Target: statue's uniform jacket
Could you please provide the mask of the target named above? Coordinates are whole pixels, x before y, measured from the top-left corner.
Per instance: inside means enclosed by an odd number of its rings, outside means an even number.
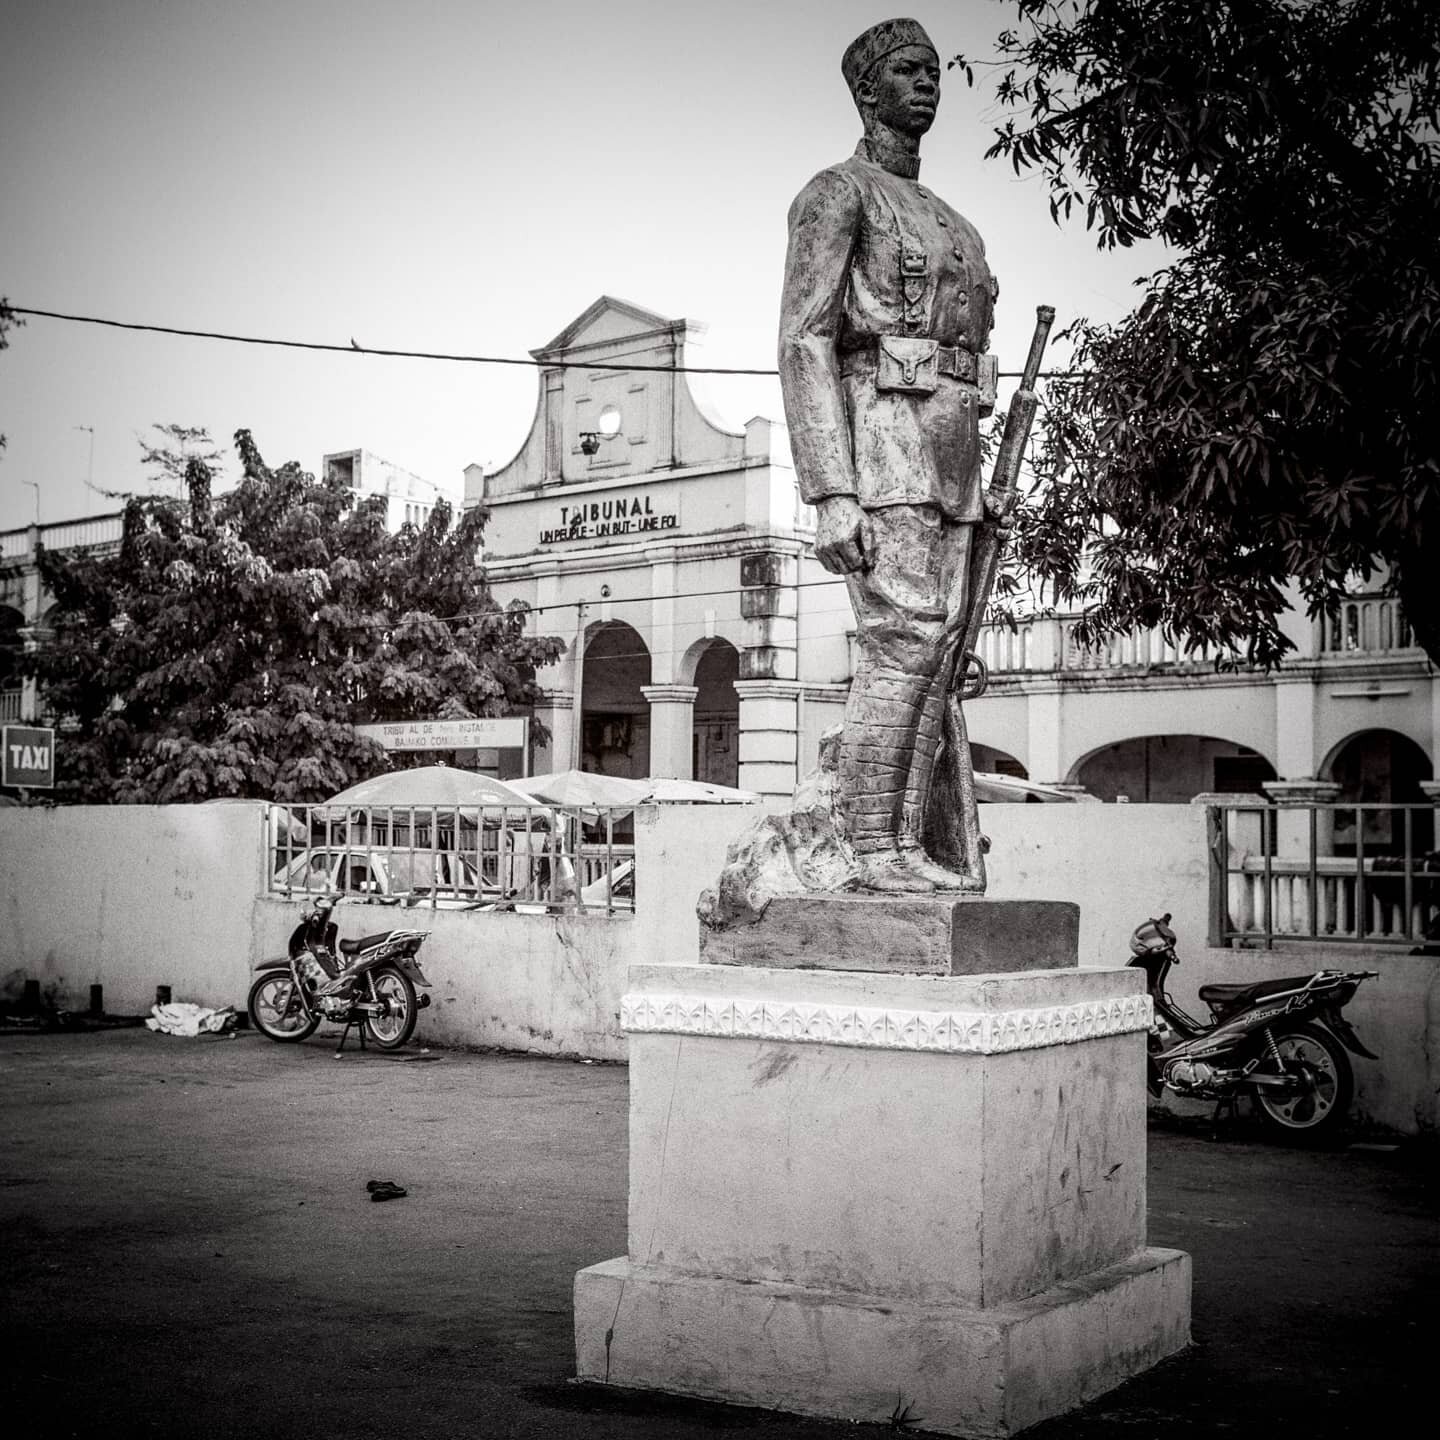
[[[780,327],[779,367],[800,494],[809,504],[833,495],[852,495],[866,511],[897,505],[935,506],[947,520],[969,522],[982,519],[977,386],[943,374],[931,396],[876,391],[873,357],[881,335],[928,338],[976,356],[986,349],[996,289],[979,234],[970,223],[918,181],[891,172],[869,158],[864,140],[854,156],[817,174],[793,202]],[[919,303],[906,306],[901,269],[901,249],[922,251],[926,261]]]

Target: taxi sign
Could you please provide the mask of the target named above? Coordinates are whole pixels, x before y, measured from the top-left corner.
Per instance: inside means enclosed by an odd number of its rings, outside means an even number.
[[[0,734],[0,744],[3,748],[3,765],[0,769],[0,782],[7,786],[43,789],[53,788],[55,763],[54,729],[6,724]]]

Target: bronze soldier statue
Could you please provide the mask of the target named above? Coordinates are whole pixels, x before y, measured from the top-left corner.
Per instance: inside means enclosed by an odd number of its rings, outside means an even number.
[[[894,19],[867,29],[845,52],[841,69],[863,120],[864,136],[852,157],[815,175],[791,206],[779,346],[779,368],[800,493],[816,510],[816,553],[827,570],[845,575],[858,626],[859,656],[840,741],[836,788],[846,836],[859,864],[858,888],[889,893],[981,892],[985,884],[963,721],[951,697],[976,588],[971,575],[974,537],[986,518],[978,422],[994,408],[995,367],[986,350],[997,287],[976,228],[920,182],[919,142],[933,124],[940,91],[939,55],[923,28],[912,19]],[[928,834],[958,835],[954,816],[926,817],[943,734],[946,738],[947,806],[964,808],[961,843],[926,846]]]

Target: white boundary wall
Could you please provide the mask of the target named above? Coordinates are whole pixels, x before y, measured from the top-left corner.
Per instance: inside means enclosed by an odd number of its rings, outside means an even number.
[[[172,999],[244,1004],[251,957],[250,916],[262,879],[261,803],[187,806],[0,808],[0,990],[19,993],[21,978],[37,979],[62,1007],[85,1008],[91,983],[103,984],[106,1010],[115,1014],[145,1013],[154,1002],[157,984],[172,986]]]
[[[0,987],[10,999],[32,977],[64,1007],[84,1008],[90,983],[101,982],[111,1013],[144,1013],[154,1001],[156,985],[170,985],[174,999],[243,1007],[256,958],[281,952],[304,901],[262,895],[261,802],[228,806],[0,808]],[[1356,947],[1290,947],[1269,952],[1206,950],[1207,880],[1203,806],[986,805],[981,822],[994,841],[989,864],[992,897],[1070,899],[1081,906],[1080,958],[1083,965],[1124,965],[1132,928],[1152,914],[1171,912],[1182,962],[1170,985],[1177,1002],[1198,1014],[1201,983],[1266,978],[1324,967],[1380,970],[1347,1012],[1382,1063],[1356,1059],[1360,1115],[1405,1133],[1436,1130],[1440,1057],[1440,960]],[[345,937],[400,925],[432,931],[420,959],[435,988],[419,1034],[442,1044],[490,1046],[618,1060],[627,1053],[618,1017],[629,964],[697,961],[696,898],[718,875],[728,843],[758,813],[749,806],[660,806],[639,811],[636,830],[638,909],[634,915],[525,915],[345,905],[336,914]]]

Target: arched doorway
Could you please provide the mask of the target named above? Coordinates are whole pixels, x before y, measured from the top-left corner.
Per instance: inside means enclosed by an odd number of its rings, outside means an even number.
[[[1277,778],[1274,768],[1264,756],[1230,741],[1198,735],[1174,734],[1133,738],[1095,750],[1075,767],[1072,778],[1090,793],[1106,801],[1128,800],[1133,803],[1188,803],[1195,795],[1213,791],[1260,794],[1261,782]]]
[[[649,705],[640,689],[651,682],[651,656],[641,636],[632,626],[619,621],[600,624],[588,633],[583,665],[581,734],[582,770],[631,778],[645,778],[649,768]]]
[[[976,742],[970,742],[970,748],[973,770],[986,773],[999,774],[1027,781],[1029,777],[1026,767],[1014,756],[1000,749]]]
[[[1405,852],[1404,813],[1366,806],[1425,805],[1426,799],[1419,782],[1433,778],[1433,766],[1420,746],[1403,734],[1382,728],[1352,734],[1333,751],[1321,774],[1341,787],[1335,804],[1360,806],[1363,814],[1362,836],[1365,853],[1399,855]],[[1355,812],[1340,808],[1335,811],[1333,838],[1335,854],[1353,854],[1356,846]],[[1434,847],[1433,812],[1428,808],[1412,813],[1410,848],[1414,854],[1426,853]]]
[[[692,775],[697,780],[734,787],[738,785],[739,698],[734,685],[739,676],[739,654],[735,646],[723,638],[716,638],[705,648],[696,665],[693,682],[698,691],[694,703],[692,750]]]

